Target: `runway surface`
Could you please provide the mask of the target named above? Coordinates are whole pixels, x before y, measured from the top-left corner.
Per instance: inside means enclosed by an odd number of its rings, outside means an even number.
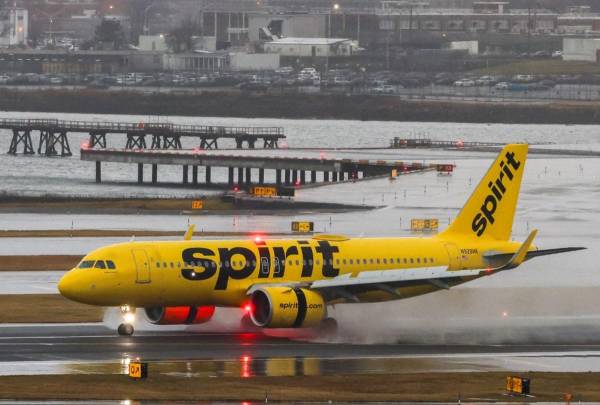
[[[318,375],[345,373],[385,374],[390,373],[448,371],[458,372],[489,371],[600,371],[600,345],[473,345],[357,344],[301,341],[249,333],[198,334],[183,332],[141,332],[132,337],[118,337],[114,331],[99,324],[44,324],[30,326],[8,325],[0,329],[0,375],[66,374],[85,373],[122,373],[130,359],[139,358],[151,362],[154,372],[189,377],[195,376]]]

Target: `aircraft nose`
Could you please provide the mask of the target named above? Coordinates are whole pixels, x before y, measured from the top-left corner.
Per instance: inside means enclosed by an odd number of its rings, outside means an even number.
[[[72,273],[70,271],[65,274],[61,278],[58,283],[58,289],[61,295],[67,298],[72,299],[76,299],[76,295],[77,287]]]

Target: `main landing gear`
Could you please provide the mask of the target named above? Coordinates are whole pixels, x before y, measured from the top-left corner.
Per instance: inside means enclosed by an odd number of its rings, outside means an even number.
[[[120,308],[123,319],[124,322],[118,326],[117,331],[120,336],[131,336],[134,332],[134,328],[132,324],[135,320],[135,308],[129,306],[129,305],[125,305]]]
[[[337,335],[338,329],[338,324],[335,318],[328,317],[328,318],[323,319],[317,329],[319,337],[328,339],[333,338]]]

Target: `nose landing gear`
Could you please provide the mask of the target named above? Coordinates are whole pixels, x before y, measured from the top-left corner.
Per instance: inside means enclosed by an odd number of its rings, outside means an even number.
[[[132,324],[135,320],[135,308],[129,306],[129,305],[125,305],[120,308],[123,319],[124,322],[118,326],[117,331],[120,336],[131,336],[134,332],[134,328]]]

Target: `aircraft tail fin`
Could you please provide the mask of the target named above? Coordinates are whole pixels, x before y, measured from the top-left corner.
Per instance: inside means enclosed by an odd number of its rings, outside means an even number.
[[[508,240],[511,234],[514,216],[516,208],[528,150],[528,144],[509,144],[504,147],[474,191],[456,218],[447,229],[440,233],[440,237],[448,236],[457,234],[477,238],[490,238],[498,240]]]

